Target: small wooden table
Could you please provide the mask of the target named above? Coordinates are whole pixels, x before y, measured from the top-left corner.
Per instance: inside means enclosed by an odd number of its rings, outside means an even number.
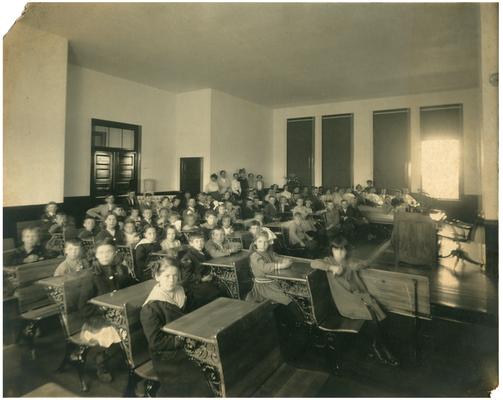
[[[244,299],[249,290],[251,289],[252,283],[249,261],[250,252],[246,250],[242,250],[229,256],[220,257],[212,259],[202,264],[210,268],[211,273],[217,281],[217,283],[224,287],[232,298],[239,299]]]
[[[314,323],[312,300],[308,284],[308,276],[315,271],[310,266],[311,260],[293,257],[285,257],[293,260],[292,265],[288,268],[275,271],[265,276],[276,281],[284,292],[292,298],[302,312],[306,323],[310,324]]]
[[[141,307],[152,289],[156,283],[153,279],[135,285],[99,296],[88,301],[93,304],[101,308],[104,312],[105,318],[115,327],[121,338],[121,342],[130,366],[135,364],[129,329],[128,318],[132,310]]]
[[[220,397],[224,397],[233,393],[227,393],[228,389],[225,378],[226,372],[226,361],[233,358],[234,351],[227,354],[224,350],[225,344],[229,344],[229,339],[235,343],[241,339],[228,334],[230,329],[240,328],[241,332],[245,328],[235,324],[239,321],[270,307],[269,303],[255,303],[225,298],[220,298],[164,326],[162,331],[179,337],[184,343],[184,348],[189,358],[198,364],[207,378],[215,395]],[[258,319],[254,325],[248,326],[247,331],[253,330],[255,326],[261,324],[265,319],[254,317]],[[240,367],[234,364],[227,374],[232,374],[233,369]],[[264,338],[256,337],[254,341],[259,342]]]

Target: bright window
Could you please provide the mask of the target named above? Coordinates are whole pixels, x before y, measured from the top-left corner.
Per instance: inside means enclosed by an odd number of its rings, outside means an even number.
[[[421,157],[422,189],[433,198],[455,200],[459,199],[460,152],[460,144],[459,140],[453,139],[440,139],[436,140],[423,140],[421,148]]]

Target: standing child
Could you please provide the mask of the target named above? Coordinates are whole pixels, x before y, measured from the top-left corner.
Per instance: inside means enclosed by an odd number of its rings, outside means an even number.
[[[65,256],[65,260],[57,267],[54,273],[54,276],[60,276],[71,273],[76,273],[88,268],[89,268],[89,263],[82,255],[82,245],[80,239],[70,239],[65,242],[64,251]]]
[[[146,228],[144,232],[144,238],[139,241],[135,248],[135,269],[136,267],[135,275],[140,281],[144,281],[150,278],[151,275],[148,269],[148,263],[149,257],[152,253],[160,251],[161,247],[157,241],[157,231],[155,227],[151,226]]]

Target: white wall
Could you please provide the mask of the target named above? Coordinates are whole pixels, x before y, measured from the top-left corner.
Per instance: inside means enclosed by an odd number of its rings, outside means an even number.
[[[480,117],[480,91],[475,89],[456,91],[432,93],[331,103],[275,109],[273,119],[273,147],[274,153],[273,178],[275,183],[282,184],[286,175],[286,122],[287,118],[315,116],[315,185],[321,185],[321,118],[326,115],[354,113],[353,170],[354,184],[362,183],[373,177],[373,111],[406,108],[410,108],[411,126],[411,188],[414,192],[420,188],[420,130],[419,107],[463,103],[464,152],[463,159],[464,185],[464,194],[480,195],[479,125]]]
[[[241,167],[250,172],[263,175],[266,184],[271,182],[272,174],[272,110],[257,104],[249,102],[219,91],[212,90],[211,117],[211,172],[217,172],[223,169],[229,173],[234,172]]]
[[[480,4],[481,10],[480,20],[481,32],[481,107],[482,111],[481,126],[481,147],[482,151],[481,162],[482,211],[486,219],[491,220],[498,220],[498,112],[498,86],[493,86],[490,82],[491,74],[498,72],[498,5],[494,3]]]
[[[175,154],[172,167],[175,172],[175,176],[173,177],[174,187],[178,190],[180,186],[180,157],[203,157],[203,187],[209,180],[211,155],[210,151],[211,135],[211,89],[200,90],[182,93],[176,95],[176,131]]]
[[[62,203],[64,190],[65,124],[66,83],[67,79],[67,54],[68,44],[67,39],[31,28],[17,21],[4,40],[4,123],[3,127],[4,139],[4,206],[16,206],[42,204],[53,200]]]
[[[90,194],[91,143],[91,119],[95,118],[140,125],[142,129],[141,179],[156,179],[156,191],[176,190],[175,175],[172,165],[175,154],[174,150],[176,118],[175,105],[175,94],[70,64],[68,71],[68,86],[65,176],[65,196],[86,196]]]

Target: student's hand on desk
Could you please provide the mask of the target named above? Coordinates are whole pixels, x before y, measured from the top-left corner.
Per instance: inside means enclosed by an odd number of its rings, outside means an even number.
[[[329,269],[329,273],[330,271],[333,275],[337,275],[341,274],[342,270],[342,267],[340,266],[330,266]]]
[[[212,275],[206,275],[201,278],[201,282],[208,282],[212,281],[212,277],[213,279]]]
[[[283,258],[281,262],[282,268],[289,268],[291,265],[293,261],[292,260],[287,258]]]

